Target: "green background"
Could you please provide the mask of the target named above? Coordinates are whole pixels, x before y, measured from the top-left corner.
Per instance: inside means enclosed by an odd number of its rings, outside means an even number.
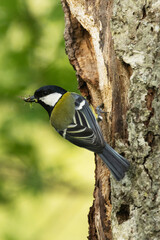
[[[77,84],[74,70],[71,66],[65,53],[65,45],[63,37],[64,25],[64,18],[60,1],[52,0],[0,0],[0,240],[78,240],[87,239],[88,232],[87,215],[92,204],[92,197],[94,182],[94,167],[93,154],[86,150],[74,146],[59,136],[50,125],[47,113],[37,104],[31,106],[23,101],[20,97],[25,97],[33,94],[36,89],[44,85],[52,84],[56,84],[70,91],[77,91]]]

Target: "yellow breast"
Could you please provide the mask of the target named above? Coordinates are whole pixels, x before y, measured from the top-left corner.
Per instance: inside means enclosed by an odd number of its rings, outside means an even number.
[[[75,114],[75,101],[71,93],[67,92],[68,93],[65,93],[55,106],[51,114],[50,120],[53,127],[57,130],[63,130],[67,128],[69,124],[71,124],[73,121],[73,117]]]

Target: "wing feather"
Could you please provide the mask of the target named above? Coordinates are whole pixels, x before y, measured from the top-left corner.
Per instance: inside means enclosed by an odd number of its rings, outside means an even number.
[[[97,122],[95,117],[92,112],[87,101],[81,96],[77,94],[73,93],[72,94],[75,100],[75,116],[73,116],[73,121],[64,131],[60,131],[59,133],[68,140],[77,146],[86,148],[94,152],[100,152],[103,150],[105,143],[99,126]]]

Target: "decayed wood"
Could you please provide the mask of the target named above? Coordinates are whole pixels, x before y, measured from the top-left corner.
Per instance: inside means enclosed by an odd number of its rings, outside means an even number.
[[[110,29],[110,21],[112,9],[112,1],[62,1],[66,21],[65,31],[66,51],[70,61],[76,71],[77,76],[81,93],[86,96],[93,106],[104,105],[104,109],[107,113],[101,126],[104,135],[107,141],[114,144],[114,139],[115,133],[124,139],[126,136],[126,127],[125,116],[127,108],[127,90],[129,83],[128,79],[130,75],[128,68],[115,57]],[[89,213],[89,220],[90,226],[89,235],[89,239],[111,239],[111,212],[110,189],[110,185],[109,172],[103,164],[101,160],[97,156],[95,174],[96,180],[94,194],[95,199]],[[116,74],[119,70],[120,75]],[[122,91],[122,95],[118,94]]]
[[[116,146],[119,153],[125,155],[132,163],[131,169],[124,179],[118,183],[112,178],[110,183],[110,177],[109,172],[100,159],[96,155],[96,160],[94,200],[89,213],[89,240],[128,239],[158,239],[158,234],[160,222],[158,218],[158,214],[160,203],[159,191],[157,186],[160,184],[160,173],[155,172],[159,167],[159,160],[160,132],[159,119],[160,115],[158,112],[159,107],[158,102],[160,99],[158,77],[158,26],[160,11],[158,11],[158,0],[148,1],[141,0],[137,2],[122,0],[78,0],[61,0],[65,16],[65,35],[66,49],[70,62],[76,71],[80,91],[95,108],[102,103],[107,114],[104,114],[103,120],[100,124],[106,140],[112,147]],[[155,219],[151,218],[154,213]],[[149,221],[148,226],[146,218]]]

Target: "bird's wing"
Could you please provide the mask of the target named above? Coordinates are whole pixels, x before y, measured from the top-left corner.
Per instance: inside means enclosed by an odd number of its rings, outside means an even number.
[[[64,130],[59,132],[62,136],[77,146],[86,148],[94,152],[101,152],[104,147],[105,143],[99,126],[97,122],[95,117],[92,112],[87,101],[81,96],[77,94],[73,93],[72,94],[75,100],[75,114],[73,118],[73,122]]]

